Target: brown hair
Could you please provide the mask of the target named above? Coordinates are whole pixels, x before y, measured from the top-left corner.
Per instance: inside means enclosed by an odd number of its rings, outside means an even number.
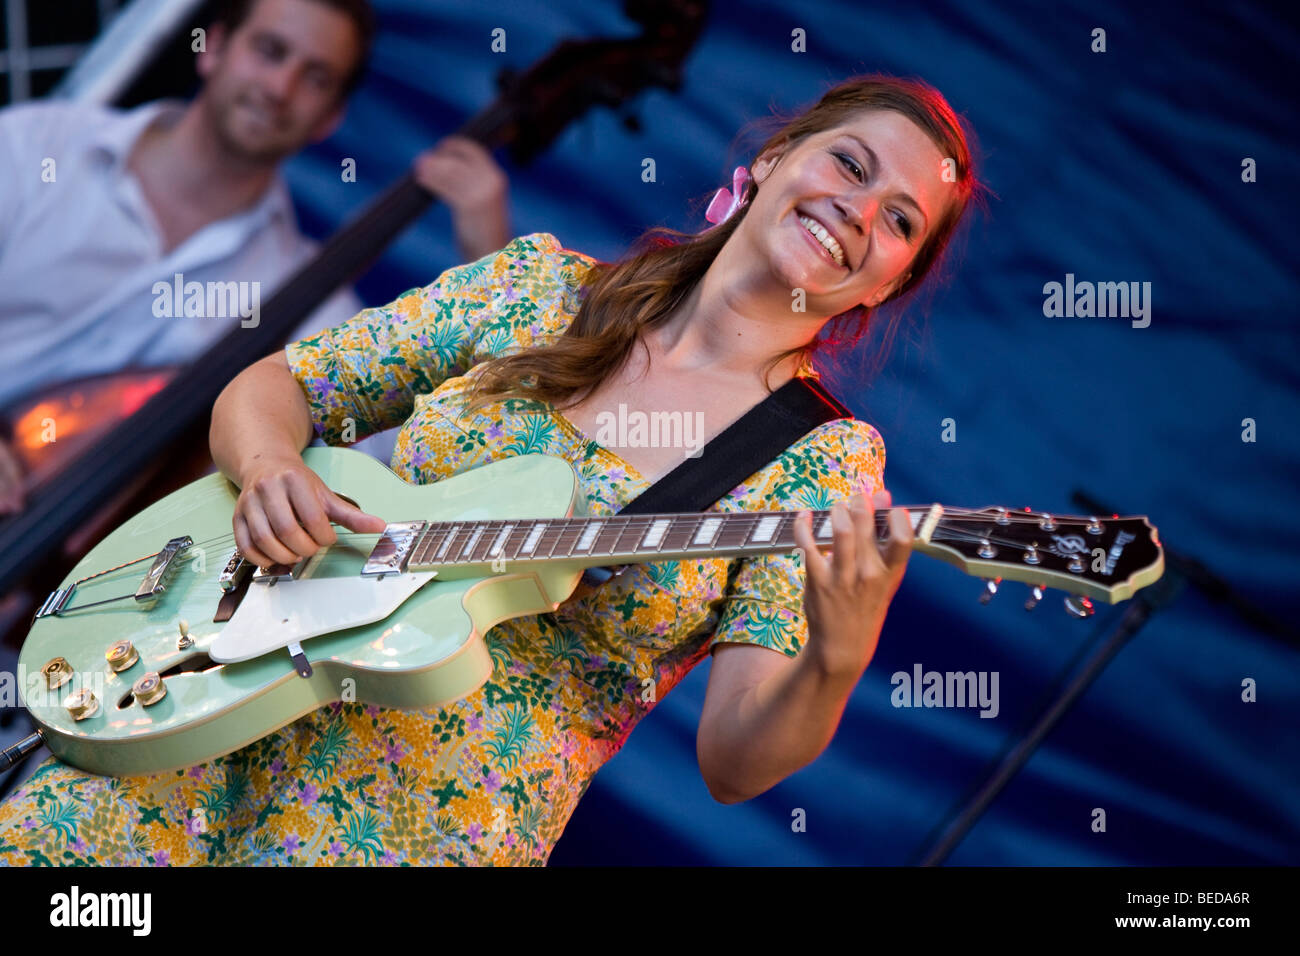
[[[583,302],[565,332],[551,343],[487,360],[478,368],[469,408],[508,398],[539,400],[556,406],[597,387],[621,367],[644,332],[663,323],[700,280],[750,208],[748,202],[723,223],[694,236],[661,226],[646,231],[617,263],[596,263],[585,276],[578,291]],[[767,118],[781,125],[754,155],[784,151],[809,136],[837,127],[862,111],[894,110],[916,123],[953,162],[957,194],[911,261],[911,274],[884,302],[894,301],[918,289],[943,255],[972,198],[986,188],[977,178],[961,121],[938,90],[919,80],[872,74],[850,78],[827,91],[815,106],[792,118]],[[802,352],[810,356],[856,343],[867,330],[875,310],[859,305],[829,320],[830,333],[776,356],[765,370],[765,376],[785,359]],[[751,180],[745,195],[752,201],[759,187]]]

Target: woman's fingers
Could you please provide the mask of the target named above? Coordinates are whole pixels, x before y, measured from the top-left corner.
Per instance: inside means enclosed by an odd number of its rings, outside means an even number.
[[[320,547],[304,529],[290,502],[288,491],[282,486],[275,486],[258,493],[258,497],[275,538],[285,547],[295,553],[294,561],[315,553]]]
[[[266,567],[272,564],[295,564],[300,557],[282,543],[273,531],[267,515],[259,503],[252,503],[243,511],[243,519],[246,523],[250,539],[256,554],[255,558],[247,554],[261,567]]]
[[[236,547],[242,557],[259,567],[265,567],[275,563],[254,544],[247,522],[240,512],[236,511],[233,522]]]
[[[370,514],[355,506],[350,504],[331,492],[326,499],[325,509],[329,519],[353,532],[366,533],[383,532],[388,524],[383,518]]]
[[[795,539],[804,555],[805,572],[809,579],[819,585],[823,582],[830,573],[829,563],[819,550],[812,531],[812,516],[810,511],[802,511],[796,518],[793,529]]]

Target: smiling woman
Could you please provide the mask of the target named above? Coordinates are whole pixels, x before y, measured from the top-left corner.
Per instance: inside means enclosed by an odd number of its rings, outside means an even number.
[[[357,533],[383,530],[384,521],[336,495],[300,456],[314,434],[337,446],[400,425],[392,467],[412,484],[436,482],[504,458],[541,452],[570,462],[591,516],[617,513],[682,456],[679,447],[605,446],[590,438],[611,415],[680,415],[701,423],[705,443],[764,398],[776,377],[813,376],[820,329],[836,317],[864,327],[872,309],[915,288],[937,262],[977,185],[961,126],[939,93],[921,83],[886,77],[857,77],[834,88],[764,144],[735,214],[697,236],[655,229],[617,263],[600,263],[541,232],[517,238],[498,251],[255,363],[227,386],[212,412],[213,460],[241,490],[231,528],[240,553],[257,564],[292,563],[338,541],[335,523]],[[884,442],[870,423],[843,417],[818,426],[717,501],[716,511],[805,511],[795,528],[798,553],[648,563],[561,603],[554,613],[510,618],[485,631],[494,671],[482,687],[447,705],[403,712],[339,700],[239,750],[183,772],[111,782],[48,760],[0,811],[0,864],[58,857],[73,863],[407,863],[544,865],[590,781],[641,720],[697,663],[715,654],[696,740],[700,774],[717,801],[733,804],[761,794],[817,757],[833,737],[848,695],[870,661],[910,552],[912,529],[903,508],[889,511],[889,541],[878,540],[874,510],[891,504],[883,482]],[[830,508],[834,534],[829,557],[813,543],[807,510]],[[67,842],[42,820],[63,819],[75,805],[79,820]],[[818,223],[816,242],[802,220]]]

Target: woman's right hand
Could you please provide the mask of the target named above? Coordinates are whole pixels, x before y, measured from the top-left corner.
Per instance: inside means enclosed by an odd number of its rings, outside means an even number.
[[[337,534],[330,525],[334,522],[354,532],[369,533],[383,532],[386,521],[350,504],[331,491],[317,474],[306,466],[299,454],[281,456],[259,457],[245,471],[233,519],[235,541],[241,555],[261,568],[276,564],[292,564],[337,541]]]

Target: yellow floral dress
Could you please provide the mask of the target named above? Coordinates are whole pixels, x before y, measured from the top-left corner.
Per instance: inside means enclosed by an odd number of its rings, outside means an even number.
[[[555,613],[507,620],[486,632],[496,671],[483,688],[450,705],[415,712],[336,702],[240,750],[184,771],[116,779],[88,774],[49,758],[0,808],[0,864],[27,864],[380,864],[543,865],[596,771],[619,750],[637,722],[719,643],[749,643],[794,657],[806,640],[802,561],[794,555],[639,564]],[[286,348],[290,366],[307,396],[318,434],[330,445],[401,425],[391,467],[408,482],[429,483],[504,457],[536,452],[560,456],[575,466],[593,515],[613,514],[650,486],[645,477],[544,404],[509,400],[464,413],[465,394],[478,362],[510,350],[546,343],[561,334],[581,304],[581,278],[596,260],[562,248],[554,235],[539,233],[515,239],[499,252],[443,273],[435,282]],[[821,509],[858,491],[880,489],[885,456],[880,433],[860,420],[838,420],[821,425],[723,498],[713,510]]]

